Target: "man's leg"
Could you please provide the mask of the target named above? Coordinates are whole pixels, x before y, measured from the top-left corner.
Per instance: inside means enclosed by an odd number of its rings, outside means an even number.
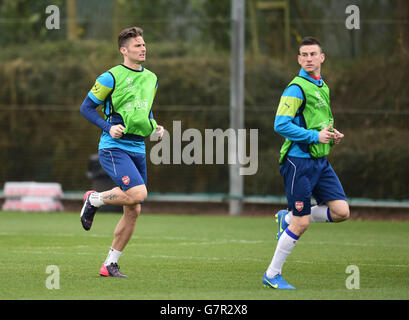
[[[103,276],[111,276],[117,268],[116,276],[123,277],[127,277],[119,272],[119,268],[117,265],[120,256],[125,247],[131,238],[136,225],[136,221],[141,211],[141,206],[142,205],[138,204],[133,206],[124,206],[124,213],[117,225],[114,232],[114,238],[112,244],[105,261],[101,267],[100,274]]]
[[[311,196],[311,185],[309,173],[312,161],[307,161],[300,159],[287,159],[280,169],[283,176],[289,208],[295,213],[289,226],[285,228],[280,235],[272,260],[263,278],[263,283],[270,287],[280,289],[295,289],[285,281],[281,275],[283,265],[300,237],[308,227],[310,222],[311,206],[310,198]]]
[[[321,169],[321,175],[312,193],[318,204],[323,204],[318,207],[323,209],[321,218],[318,218],[318,222],[325,221],[325,211],[326,209],[329,222],[340,222],[348,219],[350,215],[349,207],[346,196],[341,183],[338,177],[327,159],[323,159],[318,162]]]
[[[114,231],[114,238],[111,247],[116,250],[122,252],[132,236],[134,231],[137,219],[141,211],[141,204],[137,204],[133,206],[123,206],[124,213],[117,225]]]
[[[346,196],[340,181],[332,167],[326,159],[324,159],[317,163],[321,171],[320,177],[312,193],[319,204],[311,208],[311,222],[340,222],[349,219],[350,213],[349,206],[346,200]],[[277,214],[279,226],[279,235],[290,223],[293,215],[292,212],[286,212],[283,210]]]
[[[142,185],[138,185],[129,189],[125,191],[121,190],[118,186],[108,191],[102,192],[97,196],[102,200],[103,204],[119,205],[132,207],[143,202],[147,196],[147,191],[146,187],[143,183]]]
[[[286,221],[289,225],[280,235],[272,261],[266,272],[267,278],[272,278],[278,274],[281,274],[282,267],[288,256],[291,252],[299,238],[307,229],[310,222],[340,222],[348,219],[350,214],[348,203],[344,200],[332,200],[323,205],[318,205],[311,208],[311,214],[302,216],[290,215],[287,214],[283,219],[290,217],[291,218]]]
[[[298,216],[296,216],[294,215],[292,220],[288,228],[290,231],[298,237],[299,237],[307,230],[310,223],[310,215]]]
[[[333,219],[330,213],[329,207],[325,204],[321,205],[316,205],[311,207],[310,222],[316,223],[317,222],[333,222]],[[277,224],[278,222],[278,228],[277,239],[278,241],[282,234],[292,221],[293,215],[292,211],[285,210],[281,210],[275,215],[276,219]]]
[[[306,231],[309,225],[310,219],[309,214],[304,216],[293,216],[291,223],[288,228],[284,231],[279,240],[272,260],[270,265],[267,270],[268,277],[273,277],[277,274],[281,274],[282,267],[289,254],[290,254],[300,236]]]
[[[115,188],[102,194],[102,198],[106,203],[117,204],[124,203],[123,207],[124,213],[117,225],[114,232],[114,237],[111,248],[116,253],[113,257],[117,259],[111,261],[108,254],[108,257],[105,263],[112,262],[116,263],[121,253],[122,252],[132,236],[135,227],[136,221],[141,211],[141,203],[146,199],[147,193],[146,185],[147,181],[146,162],[145,154],[133,154],[133,162],[135,165],[139,176],[137,179],[142,184],[130,188],[123,192],[120,188]]]
[[[313,206],[311,209],[310,222],[341,222],[349,219],[350,213],[348,202],[344,200],[330,200],[323,204]],[[293,216],[291,210],[284,216],[285,223],[290,224]]]
[[[316,205],[311,208],[310,222],[314,223],[329,222],[340,222],[349,219],[349,207],[348,203],[344,200],[331,200],[324,204]],[[276,215],[276,218],[280,215],[281,219],[277,219],[276,220],[279,224],[279,231],[283,232],[287,226],[291,223],[293,216],[292,211],[282,210]]]
[[[103,276],[127,277],[119,271],[118,260],[124,249],[131,238],[134,231],[137,219],[141,211],[141,203],[137,203],[132,205],[124,205],[123,208],[124,212],[114,231],[114,238],[109,252],[105,261],[101,267],[100,274]],[[136,186],[124,192],[119,189],[120,193],[115,187],[111,194],[110,191],[104,192],[110,195],[118,195],[118,197],[110,196],[108,201],[112,201],[112,204],[117,204],[117,202],[128,197],[132,199],[139,197],[142,189],[141,186]],[[126,194],[126,196],[121,195],[121,192]]]
[[[277,289],[296,289],[287,283],[281,275],[282,268],[287,258],[292,251],[296,244],[300,236],[305,232],[309,225],[310,219],[309,214],[304,216],[294,216],[289,227],[282,233],[278,241],[274,255],[270,264],[263,278],[263,282],[265,286],[270,287]]]
[[[330,214],[333,222],[340,222],[349,219],[350,215],[349,205],[348,205],[347,201],[343,200],[331,200],[326,203],[329,209]]]
[[[146,175],[145,154],[131,154],[125,151],[118,149],[101,149],[99,152],[99,159],[102,167],[118,187],[112,189],[104,192],[88,191],[84,197],[84,204],[81,213],[81,222],[85,230],[90,230],[92,225],[95,214],[98,208],[104,204],[132,206],[136,204],[141,203],[147,198],[146,179]]]
[[[126,206],[134,206],[137,204],[141,203],[146,199],[147,195],[147,190],[145,185],[141,184],[133,187],[125,191],[121,190],[118,186],[112,189],[104,192],[89,191],[85,194],[84,199],[84,203],[83,207],[81,211],[81,222],[85,230],[90,230],[94,219],[94,216],[98,208],[105,204],[117,205]]]

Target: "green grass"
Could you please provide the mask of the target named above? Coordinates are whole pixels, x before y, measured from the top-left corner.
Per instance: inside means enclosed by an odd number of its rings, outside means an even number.
[[[121,271],[128,275],[130,279],[101,278],[98,274],[99,268],[106,256],[112,241],[112,232],[121,215],[101,213],[97,215],[92,230],[88,232],[81,229],[78,213],[20,213],[0,212],[0,299],[156,299],[210,300],[319,299],[409,299],[409,222],[349,221],[338,224],[311,224],[310,228],[300,239],[284,266],[282,275],[298,290],[284,291],[264,288],[261,283],[262,276],[270,262],[276,245],[274,238],[277,226],[270,217],[246,217],[144,214],[140,217],[133,237],[120,259]],[[345,268],[350,265],[357,265],[360,273],[360,290],[348,290],[345,285],[348,275]],[[58,266],[60,273],[60,289],[46,289],[46,268],[50,265]]]

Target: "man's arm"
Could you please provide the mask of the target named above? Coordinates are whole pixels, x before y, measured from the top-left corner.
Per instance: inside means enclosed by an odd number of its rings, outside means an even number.
[[[298,86],[292,85],[286,89],[281,97],[275,118],[274,127],[275,132],[292,141],[300,143],[305,143],[307,144],[319,142],[319,132],[315,130],[309,130],[304,128],[295,122],[296,115],[303,102],[304,98],[301,90]]]
[[[81,106],[80,110],[82,115],[89,121],[99,127],[105,132],[110,133],[112,125],[100,117],[96,109],[99,105],[103,104],[108,95],[113,91],[114,79],[110,73],[106,72],[98,77],[95,83],[92,88],[88,93]]]
[[[84,99],[80,110],[82,115],[89,121],[99,127],[104,131],[108,133],[109,133],[110,130],[112,125],[100,117],[100,116],[96,110],[96,108],[100,105],[96,103],[88,96]]]

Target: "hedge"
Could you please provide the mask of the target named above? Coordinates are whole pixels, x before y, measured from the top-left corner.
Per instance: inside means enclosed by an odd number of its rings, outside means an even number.
[[[0,53],[0,93],[1,103],[0,124],[4,129],[2,134],[0,160],[3,164],[0,170],[0,181],[22,180],[59,181],[65,190],[86,190],[92,183],[86,176],[89,156],[97,151],[99,129],[89,124],[79,113],[81,103],[98,75],[121,61],[109,42],[59,42],[32,47],[30,51],[17,55],[19,48],[9,48]],[[399,88],[380,84],[375,74],[391,68],[399,68],[400,64],[390,58],[376,73],[372,68],[372,61],[359,61],[340,72],[331,64],[327,68],[336,127],[346,134],[343,143],[335,147],[329,158],[340,178],[348,197],[365,197],[381,199],[409,199],[409,144],[407,91],[401,91],[409,82],[403,72],[399,72]],[[221,128],[225,130],[229,127],[230,71],[230,56],[213,54],[200,56],[196,47],[195,55],[189,56],[187,49],[175,57],[166,58],[166,50],[171,51],[172,46],[167,46],[156,56],[152,54],[145,66],[159,76],[159,87],[153,110],[157,121],[170,131],[174,120],[181,120],[183,129],[196,128],[200,130]],[[283,140],[272,129],[275,113],[281,93],[299,67],[268,58],[254,60],[248,57],[246,61],[246,129],[254,128],[259,130],[258,171],[256,175],[245,177],[245,194],[283,194],[283,185],[277,162],[279,149]],[[154,165],[148,161],[148,183],[150,192],[228,192],[228,165]],[[153,143],[147,142],[148,155]],[[366,75],[361,75],[358,70],[366,71]],[[373,95],[374,90],[383,91]],[[396,113],[381,113],[392,110]],[[379,111],[374,114],[373,108]]]

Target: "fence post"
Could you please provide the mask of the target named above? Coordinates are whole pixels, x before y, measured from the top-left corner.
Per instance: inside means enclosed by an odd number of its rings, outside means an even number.
[[[230,126],[238,136],[238,129],[244,128],[244,47],[245,9],[244,0],[231,0],[232,9],[231,14],[231,26],[232,30],[231,35],[231,53],[230,88]],[[240,165],[237,152],[238,148],[238,143],[242,143],[237,139],[237,144],[233,147],[229,147],[229,153],[235,161],[230,165],[229,208],[230,215],[239,215],[242,213],[243,193],[243,176],[240,175]]]

